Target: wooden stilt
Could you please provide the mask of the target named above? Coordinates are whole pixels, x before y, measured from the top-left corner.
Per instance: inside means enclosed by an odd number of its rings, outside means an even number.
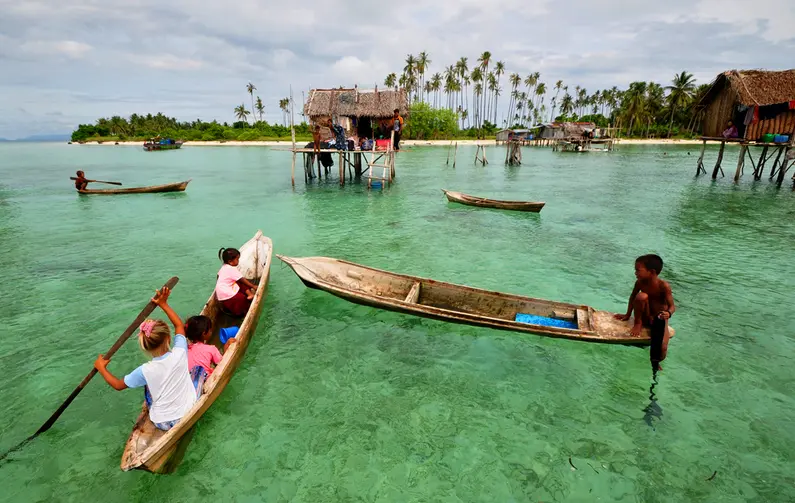
[[[295,174],[296,154],[294,150],[292,154],[291,176],[291,181],[293,188],[295,185]]]
[[[767,154],[769,147],[768,145],[765,145],[762,150],[760,157],[754,172],[754,179],[759,180],[761,179],[765,164],[767,160]]]
[[[357,178],[362,176],[362,154],[358,152],[354,154],[354,173]]]
[[[345,178],[343,160],[343,155],[342,151],[338,151],[338,165],[340,181],[340,186],[344,186],[345,182]]]
[[[740,153],[738,159],[737,167],[734,178],[734,182],[738,182],[743,170],[745,158],[745,151],[748,147],[745,145],[741,145],[740,149]]]
[[[455,168],[456,164],[457,148],[457,141],[455,144],[454,150],[453,161],[453,166],[451,167]]]
[[[725,146],[725,141],[722,141],[721,144],[716,164],[712,174],[712,180],[716,179],[718,171],[720,170],[722,174],[722,171],[721,164],[724,152]]]
[[[699,157],[697,163],[697,169],[696,176],[699,176],[702,172],[706,175],[707,173],[703,163],[704,155],[705,154],[706,140],[703,140],[702,144]]]
[[[777,168],[778,168],[781,157],[785,150],[785,147],[782,146],[777,148],[778,152],[775,160],[770,172],[769,178],[771,179],[775,176]]]
[[[789,158],[789,154],[792,147],[787,147],[781,167],[779,168],[779,172],[776,183],[779,188],[782,184],[785,176],[788,169],[788,165],[793,162]],[[795,177],[792,178],[795,180]]]

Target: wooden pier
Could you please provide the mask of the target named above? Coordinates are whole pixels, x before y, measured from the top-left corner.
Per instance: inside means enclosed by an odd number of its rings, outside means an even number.
[[[793,166],[792,152],[794,147],[791,141],[787,143],[769,143],[748,141],[740,138],[706,137],[701,137],[702,144],[697,164],[696,176],[708,174],[704,164],[705,151],[707,142],[721,142],[718,154],[711,176],[714,181],[718,175],[725,176],[722,165],[726,143],[732,143],[739,144],[740,149],[733,181],[738,182],[744,171],[746,160],[751,164],[754,180],[761,180],[769,161],[774,160],[770,165],[769,180],[775,178],[777,186],[781,186],[788,171]],[[759,153],[756,157],[754,153],[755,149]]]

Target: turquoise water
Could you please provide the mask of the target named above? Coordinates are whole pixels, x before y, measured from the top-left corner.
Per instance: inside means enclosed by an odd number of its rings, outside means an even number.
[[[794,238],[795,194],[767,182],[694,179],[696,147],[623,147],[611,154],[569,154],[526,148],[521,168],[503,167],[504,150],[489,149],[490,166],[473,166],[474,148],[459,148],[457,168],[445,166],[445,148],[421,147],[399,154],[396,185],[382,192],[332,181],[291,187],[289,153],[254,147],[185,148],[178,152],[146,153],[134,147],[0,144],[0,339],[3,343],[0,424],[0,447],[4,450],[32,433],[55,409],[142,308],[151,292],[174,274],[181,278],[172,303],[183,317],[198,313],[214,285],[218,247],[240,245],[259,228],[273,239],[277,253],[299,256],[327,255],[405,273],[621,311],[632,288],[634,257],[647,252],[661,253],[679,310],[671,321],[677,330],[651,403],[648,352],[634,348],[587,344],[443,323],[358,306],[304,286],[287,266],[275,260],[264,314],[243,363],[220,399],[197,425],[194,439],[177,474],[166,476],[121,472],[117,465],[142,398],[137,391],[115,392],[96,377],[50,431],[15,453],[0,469],[1,499],[8,501],[549,501],[790,501],[795,498],[793,357],[795,353],[791,248]],[[79,198],[67,179],[80,167],[94,178],[120,180],[128,187],[194,179],[185,194]],[[508,213],[447,204],[440,187],[486,196],[547,201],[541,214]],[[118,352],[109,368],[119,376],[145,360],[132,341]]]

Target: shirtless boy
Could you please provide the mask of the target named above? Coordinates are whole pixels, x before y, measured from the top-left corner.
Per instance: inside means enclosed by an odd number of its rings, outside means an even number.
[[[631,336],[639,336],[643,327],[649,327],[651,334],[651,343],[650,358],[653,371],[662,370],[659,364],[666,357],[669,338],[668,320],[676,310],[670,285],[658,277],[663,267],[663,261],[658,255],[648,254],[637,258],[635,262],[635,275],[637,279],[630,297],[627,313],[623,315],[617,313],[614,318],[624,321],[628,321],[634,312],[634,322],[631,332]]]

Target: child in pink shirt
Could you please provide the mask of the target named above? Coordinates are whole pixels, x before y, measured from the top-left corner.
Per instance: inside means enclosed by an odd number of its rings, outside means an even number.
[[[204,315],[190,317],[186,322],[185,327],[186,337],[189,341],[187,357],[188,359],[188,369],[191,370],[195,367],[199,366],[205,369],[208,376],[212,374],[214,367],[221,363],[222,355],[216,346],[206,343],[212,338],[212,320]],[[226,351],[230,344],[236,342],[234,338],[230,338],[227,342],[223,350]]]
[[[240,253],[237,249],[231,248],[221,248],[219,255],[224,264],[219,271],[215,291],[215,295],[218,300],[228,312],[235,316],[244,316],[246,313],[256,292],[257,286],[244,277],[237,268],[240,257]]]

